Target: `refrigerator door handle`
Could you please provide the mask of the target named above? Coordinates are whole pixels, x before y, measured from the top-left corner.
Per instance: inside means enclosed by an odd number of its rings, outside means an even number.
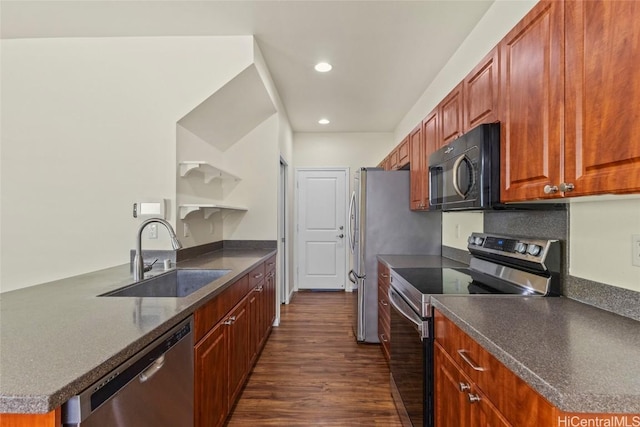
[[[357,284],[357,276],[353,270],[350,270],[349,274],[348,275],[350,282],[354,283],[352,284]]]
[[[349,216],[347,224],[347,232],[351,253],[354,253],[355,247],[355,236],[354,231],[356,231],[352,229],[352,223],[355,219],[355,205],[356,193],[357,192],[353,191],[351,196],[349,208]]]

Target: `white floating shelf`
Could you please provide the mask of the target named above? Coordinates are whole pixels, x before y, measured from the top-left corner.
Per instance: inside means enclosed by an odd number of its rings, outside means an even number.
[[[245,211],[249,210],[245,207],[233,206],[218,204],[183,204],[179,206],[180,219],[185,219],[190,213],[202,210],[204,214],[204,218],[207,219],[214,213],[218,212],[222,210],[241,211]]]
[[[239,177],[212,165],[204,161],[184,161],[179,163],[179,171],[181,177],[185,177],[194,171],[200,171],[204,176],[204,181],[206,185],[214,179],[217,179],[233,181],[240,181]]]

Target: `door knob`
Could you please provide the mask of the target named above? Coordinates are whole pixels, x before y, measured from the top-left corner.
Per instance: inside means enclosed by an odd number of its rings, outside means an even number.
[[[342,238],[344,238],[344,234],[341,234],[337,235],[337,237]]]

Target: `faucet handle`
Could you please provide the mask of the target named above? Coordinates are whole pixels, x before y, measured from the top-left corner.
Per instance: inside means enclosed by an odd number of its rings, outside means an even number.
[[[144,264],[143,271],[146,272],[151,271],[153,267],[153,265],[158,261],[157,257],[151,264]]]

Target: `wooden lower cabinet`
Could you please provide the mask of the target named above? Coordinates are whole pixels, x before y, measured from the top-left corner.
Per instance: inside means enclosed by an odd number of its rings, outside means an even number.
[[[195,325],[207,325],[216,320],[215,325],[203,335],[196,327],[196,338],[202,337],[196,344],[194,349],[195,365],[195,427],[215,427],[224,425],[226,419],[240,395],[244,385],[269,335],[275,316],[275,256],[252,270],[217,297],[195,312]],[[220,307],[228,307],[232,302],[237,303],[225,313]]]
[[[378,337],[380,341],[383,353],[388,363],[390,360],[390,342],[391,338],[390,331],[390,308],[388,298],[388,292],[390,284],[390,270],[384,263],[378,262]]]
[[[439,344],[435,344],[434,350],[435,370],[435,396],[436,394],[435,422],[436,427],[456,427],[479,426],[504,427],[511,426],[504,418],[495,407],[470,379],[456,365],[449,357]]]
[[[59,407],[54,410],[45,414],[14,414],[4,413],[0,414],[0,426],[5,427],[59,427],[61,424],[61,408]]]
[[[228,359],[228,334],[227,327],[221,322],[208,333],[195,347],[194,355],[195,359],[195,400],[194,405],[196,426],[222,426],[228,414]]]
[[[223,323],[228,329],[228,350],[229,396],[228,409],[230,411],[241,391],[250,369],[249,364],[249,317],[247,308],[249,296],[237,306]]]

